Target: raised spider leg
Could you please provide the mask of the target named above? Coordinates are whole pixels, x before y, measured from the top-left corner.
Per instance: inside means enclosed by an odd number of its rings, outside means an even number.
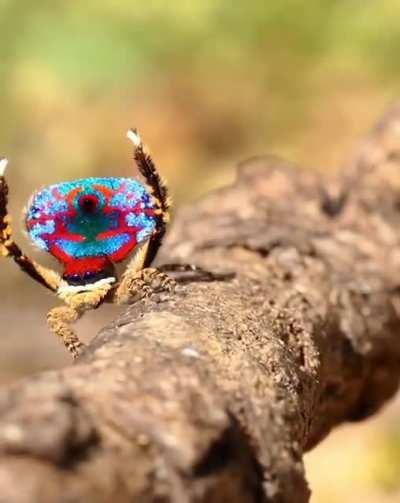
[[[61,286],[59,293],[59,297],[68,305],[56,307],[49,311],[47,317],[47,321],[50,329],[55,335],[61,339],[67,349],[72,355],[75,360],[86,347],[80,340],[72,326],[86,311],[97,308],[105,301],[108,294],[112,288],[112,284],[103,284],[90,291],[81,292],[75,291],[77,287]]]
[[[8,212],[8,198],[9,188],[5,176],[5,171],[8,164],[7,159],[3,158],[0,161],[0,256],[12,258],[23,271],[42,285],[54,292],[56,292],[60,284],[61,279],[59,275],[54,271],[46,268],[37,263],[24,254],[17,244],[13,240],[12,235],[11,218]]]
[[[115,294],[115,298],[118,303],[127,303],[151,296],[152,292],[171,291],[175,288],[175,281],[164,273],[150,267],[161,245],[169,218],[169,209],[171,203],[166,185],[162,179],[151,157],[145,148],[139,135],[136,130],[130,129],[127,134],[128,139],[132,141],[134,148],[134,159],[150,193],[155,210],[156,227],[153,234],[147,242],[142,245],[128,266],[119,286]]]
[[[140,269],[150,267],[161,245],[170,217],[169,211],[171,204],[171,200],[168,194],[168,190],[165,182],[161,177],[150,155],[145,148],[141,139],[137,131],[132,129],[127,132],[128,139],[133,143],[134,149],[134,159],[141,175],[143,176],[147,187],[151,195],[155,210],[156,228],[148,243],[142,256],[142,263]],[[135,263],[138,268],[137,259]]]

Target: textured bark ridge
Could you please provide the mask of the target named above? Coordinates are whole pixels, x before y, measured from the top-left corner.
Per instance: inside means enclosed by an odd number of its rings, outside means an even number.
[[[93,340],[86,353],[71,367],[29,378],[3,390],[0,396],[0,503],[112,502],[195,503],[308,502],[309,494],[302,463],[302,453],[320,441],[339,422],[360,420],[373,413],[397,390],[400,366],[400,106],[395,106],[368,138],[353,163],[336,180],[325,180],[273,158],[256,158],[239,167],[236,184],[213,193],[178,215],[163,252],[162,261],[192,262],[214,271],[235,271],[234,279],[209,283],[191,283],[180,286],[174,296],[161,294],[132,306]]]

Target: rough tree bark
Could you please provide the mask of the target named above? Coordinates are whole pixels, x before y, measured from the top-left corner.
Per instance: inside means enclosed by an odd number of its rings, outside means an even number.
[[[326,181],[274,158],[256,158],[239,167],[236,184],[217,191],[178,215],[163,253],[163,261],[189,261],[215,271],[235,271],[234,280],[183,285],[173,296],[160,294],[148,301],[135,304],[94,339],[78,363],[63,370],[39,374],[2,390],[0,397],[0,501],[6,503],[111,502],[238,503],[263,502],[305,503],[310,497],[303,470],[302,453],[320,441],[339,422],[360,420],[375,412],[396,391],[400,373],[400,105],[394,107],[367,139],[355,161],[335,180]]]

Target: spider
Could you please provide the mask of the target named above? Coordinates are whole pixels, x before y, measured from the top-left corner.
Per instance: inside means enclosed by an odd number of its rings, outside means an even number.
[[[12,237],[11,219],[8,213],[8,185],[5,178],[5,172],[8,162],[6,158],[0,159],[0,256],[9,257],[29,276],[54,293],[65,303],[50,310],[47,319],[50,330],[59,337],[75,360],[85,347],[71,326],[87,311],[98,308],[104,302],[128,303],[134,299],[148,298],[154,291],[173,291],[177,282],[165,273],[191,271],[197,275],[193,280],[210,281],[224,278],[220,275],[209,272],[197,266],[186,264],[166,264],[157,269],[150,267],[161,245],[170,216],[169,212],[171,203],[167,188],[136,130],[130,129],[126,135],[134,147],[134,159],[144,182],[129,178],[108,177],[100,178],[87,178],[50,185],[37,192],[32,196],[25,214],[25,225],[29,236],[35,245],[53,255],[64,267],[62,275],[37,263],[24,254]],[[127,258],[132,251],[134,254],[122,276],[118,280],[115,264]]]

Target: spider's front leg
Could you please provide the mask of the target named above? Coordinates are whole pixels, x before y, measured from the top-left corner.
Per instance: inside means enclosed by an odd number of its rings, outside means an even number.
[[[75,360],[84,349],[85,345],[79,339],[72,326],[86,311],[99,307],[106,299],[113,286],[109,283],[105,283],[101,281],[92,285],[85,286],[91,290],[82,291],[77,287],[66,285],[60,287],[58,295],[66,304],[65,306],[59,306],[52,309],[47,316],[47,321],[50,329],[55,335],[61,339],[67,349],[72,355]]]

